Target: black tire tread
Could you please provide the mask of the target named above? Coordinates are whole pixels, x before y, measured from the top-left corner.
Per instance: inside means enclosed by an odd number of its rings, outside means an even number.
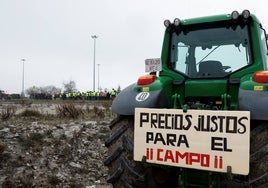
[[[133,161],[133,142],[134,134],[133,130],[134,128],[133,121],[130,121],[131,118],[122,116],[119,117],[112,121],[110,127],[112,131],[110,136],[105,143],[106,147],[108,147],[108,156],[104,163],[109,169],[109,176],[107,180],[108,183],[112,183],[114,187],[118,188],[124,187],[128,188],[137,187],[135,185],[139,184],[138,188],[139,187],[143,187],[144,175],[145,171],[141,169],[143,168],[140,162]]]
[[[250,186],[256,188],[260,187],[261,188],[264,186],[268,186],[268,134],[268,122],[263,122],[254,124],[253,123],[253,127],[251,131],[251,146],[250,151],[251,149],[250,162],[250,167],[249,182]]]

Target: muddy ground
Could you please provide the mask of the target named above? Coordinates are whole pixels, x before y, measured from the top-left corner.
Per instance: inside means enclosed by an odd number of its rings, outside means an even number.
[[[111,188],[112,186],[106,182],[107,174],[107,168],[102,164],[107,154],[107,150],[104,143],[109,134],[109,123],[116,116],[110,112],[110,101],[101,102],[75,101],[36,101],[23,100],[19,101],[0,101],[0,188],[12,187],[66,187],[79,188],[83,187],[88,188]]]

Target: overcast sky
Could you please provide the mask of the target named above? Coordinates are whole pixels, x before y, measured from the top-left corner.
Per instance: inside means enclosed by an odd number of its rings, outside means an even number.
[[[93,74],[94,40],[90,37],[97,34],[96,45],[96,84],[95,88],[98,88],[98,80],[101,88],[123,88],[136,81],[139,76],[144,74],[144,59],[149,58],[160,57],[164,30],[163,20],[168,19],[172,20],[177,17],[181,19],[217,14],[227,14],[235,10],[241,11],[247,8],[260,19],[264,27],[268,28],[268,16],[264,0],[149,0],[0,0],[0,89],[12,93],[22,93],[22,70],[23,64],[21,59],[25,59],[24,85],[25,89],[33,86],[40,87],[52,85],[63,89],[63,84],[71,80],[75,82],[78,90],[83,91],[93,90]]]

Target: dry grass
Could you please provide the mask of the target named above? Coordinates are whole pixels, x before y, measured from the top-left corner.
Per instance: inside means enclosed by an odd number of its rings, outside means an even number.
[[[5,104],[6,103],[0,103],[0,120],[5,121],[9,120],[18,122],[23,119],[36,120],[36,121],[57,119],[61,121],[73,119],[83,119],[100,120],[104,118],[112,118],[116,115],[111,112],[112,101],[65,101],[59,100],[49,101],[29,100],[23,99],[25,100],[17,100],[13,101],[13,100],[9,101]]]
[[[15,115],[16,111],[16,107],[12,105],[8,105],[4,107],[0,112],[1,120],[4,121],[5,121],[11,118]]]
[[[103,110],[98,107],[94,106],[93,108],[94,116],[97,118],[104,118],[105,116],[105,114]]]
[[[32,100],[26,99],[17,99],[19,100],[14,100],[15,104],[21,105],[22,106],[26,106],[30,107],[33,102]]]
[[[80,117],[85,118],[89,118],[96,119],[98,120],[106,117],[110,117],[112,116],[111,109],[111,102],[109,102],[105,101],[105,102],[100,103],[88,105],[82,104],[72,103],[68,102],[59,104],[56,106],[56,116],[60,118],[69,118],[76,119]],[[85,108],[82,107],[86,106],[85,107]],[[92,106],[92,105],[93,105],[93,109]]]
[[[69,118],[76,119],[80,116],[83,115],[83,112],[81,108],[77,107],[72,103],[65,103],[57,105],[56,110],[57,117],[62,118]]]
[[[42,117],[43,116],[39,110],[37,109],[25,109],[24,111],[19,114],[19,116],[24,117]]]

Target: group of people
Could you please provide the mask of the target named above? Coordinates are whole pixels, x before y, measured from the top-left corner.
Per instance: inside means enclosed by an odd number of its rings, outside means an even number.
[[[109,91],[95,91],[79,92],[81,91],[68,92],[53,94],[52,94],[45,92],[34,92],[28,93],[28,97],[31,99],[43,99],[52,100],[56,99],[71,100],[107,100],[114,99],[117,95],[119,93],[117,90],[113,89]],[[22,96],[19,94],[7,94],[2,90],[0,90],[0,99],[4,100],[7,99],[20,99]]]
[[[73,92],[69,92],[61,94],[60,98],[66,100],[64,99],[84,100],[107,100],[115,98],[118,92],[114,89],[113,88],[110,92],[106,91],[99,91],[101,92],[96,91],[80,92],[81,91]]]

